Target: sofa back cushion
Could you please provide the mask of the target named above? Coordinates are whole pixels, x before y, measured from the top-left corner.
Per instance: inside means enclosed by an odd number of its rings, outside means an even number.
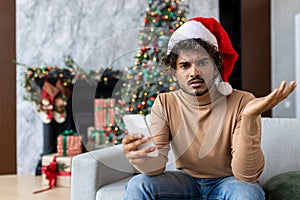
[[[300,119],[290,118],[262,118],[262,149],[264,153],[265,157],[265,167],[260,179],[261,184],[263,184],[270,178],[278,174],[289,171],[300,170]]]

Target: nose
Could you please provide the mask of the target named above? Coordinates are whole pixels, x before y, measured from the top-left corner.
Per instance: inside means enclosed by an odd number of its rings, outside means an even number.
[[[196,76],[200,75],[199,69],[198,69],[196,65],[192,65],[190,69],[190,73],[189,76],[192,77],[198,77]]]

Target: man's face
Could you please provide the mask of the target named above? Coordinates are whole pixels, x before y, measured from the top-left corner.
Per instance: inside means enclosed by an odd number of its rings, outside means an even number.
[[[196,50],[182,50],[179,55],[176,61],[176,67],[175,76],[181,89],[187,93],[193,95],[200,96],[206,93],[213,86],[214,82],[214,77],[217,73],[215,66],[211,58],[208,54],[204,49],[198,49]]]

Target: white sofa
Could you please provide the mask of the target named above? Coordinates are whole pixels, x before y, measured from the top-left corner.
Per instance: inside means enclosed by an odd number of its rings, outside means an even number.
[[[71,185],[71,200],[121,200],[124,193],[124,187],[128,180],[137,172],[126,159],[119,144],[115,146],[93,151],[79,155],[73,158]],[[260,183],[263,185],[267,180],[275,175],[285,172],[296,170],[300,170],[300,119],[276,118],[262,118],[262,146],[266,162],[264,171],[260,178]],[[169,162],[167,168],[168,169],[174,169],[174,162]],[[169,157],[173,157],[171,153]]]

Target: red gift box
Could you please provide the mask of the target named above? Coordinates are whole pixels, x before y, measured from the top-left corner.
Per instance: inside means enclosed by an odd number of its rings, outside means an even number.
[[[71,130],[67,130],[57,137],[57,156],[74,156],[79,154],[82,153],[82,138],[81,136],[71,135],[75,133]]]
[[[42,156],[42,184],[44,185],[48,185],[53,184],[53,181],[56,183],[52,186],[70,187],[71,181],[71,173],[72,157],[59,157],[58,158],[56,154],[51,154],[47,155]],[[56,169],[51,169],[54,165]],[[52,183],[49,183],[49,181],[52,181]]]
[[[115,125],[115,121],[114,119],[115,115],[114,113],[115,99],[109,98],[105,99],[101,99],[101,98],[99,99],[95,99],[94,102],[94,123],[95,129],[103,129],[103,127],[106,127]]]

